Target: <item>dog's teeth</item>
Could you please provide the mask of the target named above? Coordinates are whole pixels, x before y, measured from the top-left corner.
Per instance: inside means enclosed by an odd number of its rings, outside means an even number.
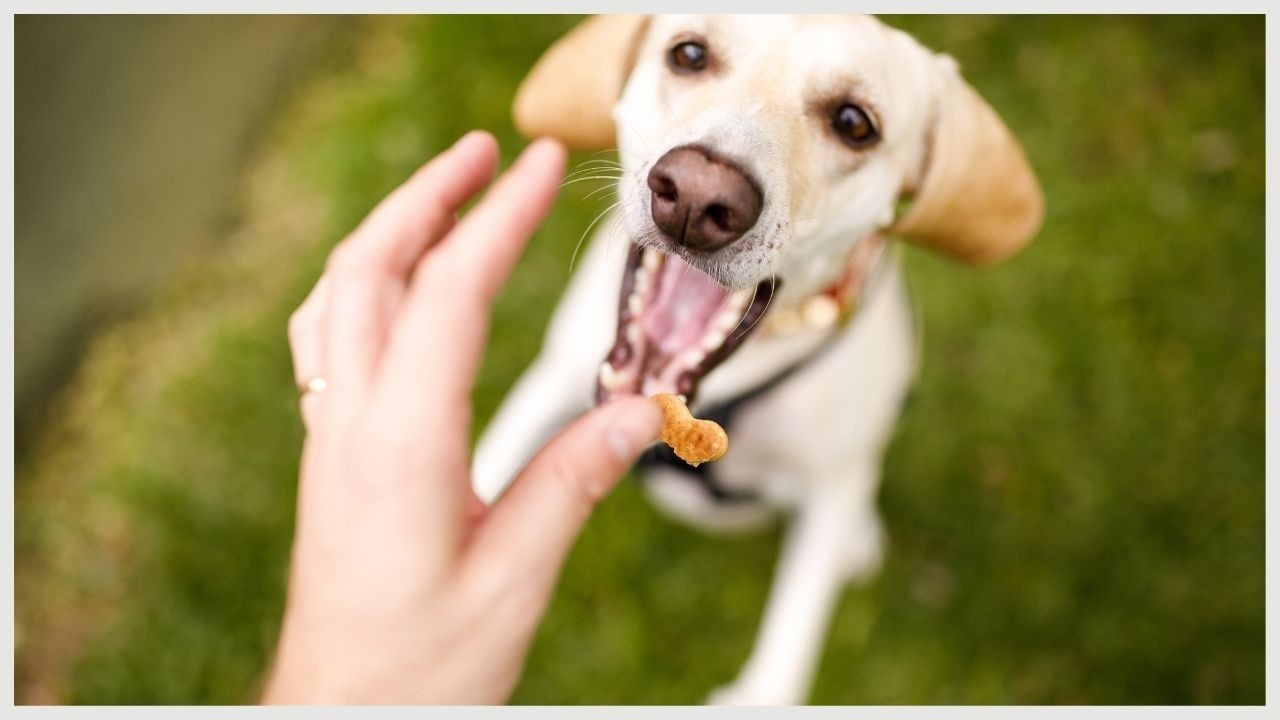
[[[742,317],[743,311],[733,307],[729,307],[722,310],[714,317],[711,327],[711,332],[718,334],[723,337],[728,335],[740,322]]]
[[[642,252],[642,267],[651,272],[656,271],[661,263],[661,257],[658,251],[647,248]]]
[[[740,313],[734,312],[736,313],[727,313],[720,318],[719,325],[723,332],[726,334],[736,328],[740,323],[742,318]]]
[[[702,338],[700,344],[703,350],[710,352],[722,345],[732,330],[736,327],[740,320],[735,314],[728,312],[723,312],[714,318],[710,326]]]
[[[700,347],[695,347],[687,349],[678,355],[674,364],[678,367],[689,368],[696,367],[705,357],[705,353]]]
[[[628,311],[632,317],[639,317],[642,313],[645,307],[643,299],[639,293],[633,293],[628,298]]]
[[[602,364],[599,375],[600,382],[606,389],[613,390],[617,390],[625,387],[629,382],[631,375],[628,371],[615,368],[607,361]]]
[[[625,331],[627,341],[634,346],[639,346],[642,339],[642,333],[638,323],[633,322],[628,324]]]
[[[634,277],[633,292],[642,296],[647,294],[651,286],[651,279],[652,275],[647,268],[641,266],[635,270]]]

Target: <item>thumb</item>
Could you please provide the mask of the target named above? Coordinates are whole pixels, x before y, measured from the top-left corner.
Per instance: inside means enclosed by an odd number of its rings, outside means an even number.
[[[544,586],[549,597],[552,583],[579,532],[596,504],[603,499],[646,447],[659,437],[663,416],[653,402],[643,398],[624,398],[596,408],[579,418],[544,447],[491,510],[475,536],[467,561],[470,565],[482,567],[479,574],[492,577],[494,563],[505,569],[498,574],[522,585],[532,581]]]

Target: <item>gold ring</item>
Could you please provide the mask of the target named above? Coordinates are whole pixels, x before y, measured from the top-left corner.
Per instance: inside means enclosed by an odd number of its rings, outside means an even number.
[[[305,396],[310,393],[319,393],[324,392],[327,388],[327,380],[321,376],[314,376],[298,384],[298,388],[300,395]]]

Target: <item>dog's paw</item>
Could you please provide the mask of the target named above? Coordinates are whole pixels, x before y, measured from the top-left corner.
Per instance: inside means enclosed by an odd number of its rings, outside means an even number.
[[[718,688],[711,693],[707,701],[707,705],[722,706],[776,706],[799,705],[804,703],[804,698],[797,693],[786,691],[781,688],[735,682],[735,683]]]

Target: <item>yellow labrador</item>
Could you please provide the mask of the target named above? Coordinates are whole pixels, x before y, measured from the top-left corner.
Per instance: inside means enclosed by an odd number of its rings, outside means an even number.
[[[711,696],[716,703],[789,704],[805,702],[834,603],[844,583],[876,571],[884,548],[875,501],[880,462],[916,365],[913,317],[890,237],[921,244],[970,265],[996,262],[1019,250],[1040,227],[1043,195],[1022,150],[991,107],[961,78],[956,63],[873,18],[850,16],[615,16],[590,18],[549,49],[522,85],[514,107],[517,125],[528,136],[552,135],[579,149],[618,148],[617,209],[596,234],[553,317],[541,354],[510,394],[479,443],[473,469],[478,494],[491,501],[545,438],[592,403],[625,394],[681,393],[698,415],[714,417],[728,428],[732,448],[722,461],[692,470],[653,450],[642,468],[647,490],[664,511],[708,529],[726,531],[755,526],[781,509],[792,513],[776,578],[754,650],[737,680]]]

